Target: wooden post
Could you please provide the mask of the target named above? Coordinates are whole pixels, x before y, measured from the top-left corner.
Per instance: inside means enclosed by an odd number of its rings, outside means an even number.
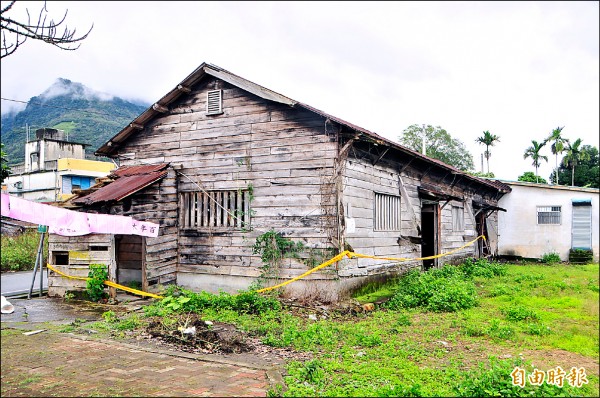
[[[110,252],[110,260],[108,266],[108,271],[109,281],[117,283],[117,271],[116,248],[116,242],[115,235],[111,235],[109,248]],[[112,300],[116,299],[117,292],[115,287],[109,287],[109,296]]]

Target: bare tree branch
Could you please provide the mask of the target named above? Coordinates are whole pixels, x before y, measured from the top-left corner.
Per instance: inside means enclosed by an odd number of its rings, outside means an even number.
[[[39,40],[57,47],[63,50],[72,51],[76,50],[80,47],[81,43],[89,34],[93,28],[93,24],[87,32],[81,36],[76,36],[76,29],[69,29],[67,25],[61,26],[65,23],[68,12],[67,9],[61,19],[57,22],[52,19],[47,23],[48,13],[46,2],[39,12],[37,23],[31,24],[31,17],[28,9],[26,9],[27,15],[27,21],[19,21],[12,18],[8,15],[16,1],[14,0],[1,10],[0,15],[1,38],[0,43],[0,59],[12,54],[28,39]],[[59,30],[62,30],[62,34],[58,34]]]

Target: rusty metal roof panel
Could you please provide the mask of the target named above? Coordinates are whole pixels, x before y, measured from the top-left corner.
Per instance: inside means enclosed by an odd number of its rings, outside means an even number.
[[[169,171],[165,169],[169,164],[158,164],[160,165],[124,167],[113,172],[110,176],[116,179],[101,187],[87,195],[72,200],[72,204],[83,205],[89,205],[103,202],[118,201],[144,188],[165,177]]]
[[[168,164],[161,163],[154,165],[147,165],[127,166],[119,168],[113,171],[111,174],[120,177],[124,177],[129,176],[140,175],[157,172],[157,171],[161,171],[167,168]]]

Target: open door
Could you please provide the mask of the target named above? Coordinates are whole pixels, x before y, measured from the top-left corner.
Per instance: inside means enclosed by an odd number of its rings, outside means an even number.
[[[145,251],[145,238],[137,235],[115,235],[117,274],[117,281],[119,284],[126,285],[138,284],[143,290],[147,289],[144,255]]]
[[[438,255],[438,213],[439,205],[437,202],[427,201],[423,201],[421,212],[421,231],[422,235],[421,248],[421,257],[426,257]],[[437,259],[431,259],[427,260],[423,260],[423,269],[426,270],[437,266]]]

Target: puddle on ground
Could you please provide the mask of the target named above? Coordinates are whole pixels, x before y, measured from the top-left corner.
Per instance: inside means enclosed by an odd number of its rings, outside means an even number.
[[[126,307],[119,305],[100,304],[81,300],[74,300],[70,302],[66,302],[63,298],[38,297],[30,299],[8,299],[15,309],[12,314],[1,314],[1,322],[12,323],[23,322],[32,323],[55,322],[68,324],[72,322],[76,319],[91,321],[101,320],[104,312],[111,310],[116,312],[121,311],[125,311]]]

